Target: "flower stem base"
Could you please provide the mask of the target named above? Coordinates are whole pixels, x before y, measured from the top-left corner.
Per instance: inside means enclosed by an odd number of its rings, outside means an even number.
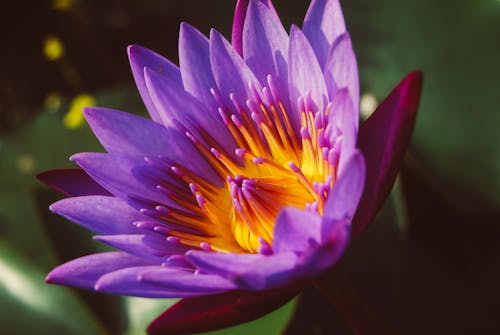
[[[373,310],[352,286],[345,277],[336,270],[330,270],[314,282],[314,286],[318,289],[329,302],[333,304],[339,314],[346,322],[356,335],[395,335],[395,332],[388,328],[380,319]]]

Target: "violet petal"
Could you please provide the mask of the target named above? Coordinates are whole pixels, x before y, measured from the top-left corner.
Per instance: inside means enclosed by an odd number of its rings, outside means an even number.
[[[161,123],[161,117],[151,100],[146,85],[144,77],[144,68],[148,68],[161,74],[169,78],[178,84],[182,88],[182,81],[179,68],[174,64],[160,55],[146,48],[136,45],[130,45],[127,50],[128,52],[129,60],[133,76],[140,94],[147,109],[153,120]]]
[[[145,162],[136,160],[126,156],[100,153],[79,153],[70,158],[79,164],[91,177],[114,195],[132,204],[129,200],[133,200],[134,198],[143,199],[151,203],[164,204],[175,206],[175,202],[165,194],[160,192],[155,188],[159,181],[151,180],[146,180],[146,178],[138,178],[137,173],[141,166],[146,164]],[[142,208],[138,204],[137,209]]]
[[[359,114],[359,101],[360,97],[358,69],[356,58],[349,35],[345,32],[335,41],[328,56],[324,70],[325,81],[327,85],[331,100],[334,101],[335,92],[340,88],[347,87],[351,96],[352,102],[354,107],[352,111],[356,126],[358,130]]]
[[[328,235],[323,236],[324,240],[315,248],[309,248],[301,257],[299,261],[299,269],[308,277],[314,277],[320,275],[321,273],[335,265],[343,254],[349,244],[351,227],[350,221],[344,220],[338,221],[334,221],[325,217],[322,222],[323,227],[328,226]]]
[[[283,103],[286,110],[290,110],[288,80],[289,37],[278,16],[260,1],[251,1],[248,11],[243,32],[243,55],[245,60],[256,76],[262,86],[269,86],[268,79],[269,74],[272,77],[273,85],[279,100]],[[300,129],[300,116],[292,112],[290,119],[297,134]]]
[[[198,30],[187,23],[181,23],[179,38],[179,61],[184,89],[195,97],[205,106],[207,111],[217,111],[218,106],[210,90],[217,88],[215,80],[212,73],[210,58],[209,43],[208,39]]]
[[[340,150],[340,156],[338,166],[338,174],[342,174],[345,169],[347,163],[356,148],[357,134],[357,127],[358,117],[354,115],[354,109],[350,94],[347,88],[339,89],[332,100],[330,117],[328,122],[336,126],[341,132],[342,140]],[[335,138],[330,138],[331,142],[335,141]]]
[[[108,273],[98,279],[94,287],[96,291],[114,294],[132,296],[152,298],[168,298],[191,297],[202,295],[204,293],[194,292],[189,292],[177,290],[168,290],[161,286],[154,284],[141,281],[141,273],[149,271],[160,267],[160,265],[156,266],[142,266],[123,269]]]
[[[55,284],[68,285],[86,289],[93,289],[96,281],[104,274],[125,268],[146,265],[151,265],[155,263],[132,255],[128,253],[120,252],[105,252],[90,255],[74,259],[55,268],[49,273],[45,279],[47,283]]]
[[[366,170],[365,161],[360,151],[356,151],[351,157],[348,162],[346,168],[342,174],[340,174],[331,191],[326,202],[323,217],[322,228],[322,241],[328,240],[334,225],[341,221],[351,222],[355,214],[364,187]]]
[[[346,29],[343,15],[339,0],[312,0],[306,15],[303,26],[303,30],[310,42],[314,50],[321,67],[322,68],[325,66],[331,47],[338,36],[346,32]]]
[[[243,55],[243,31],[249,5],[251,0],[238,0],[236,6],[234,18],[233,22],[232,35],[232,44],[235,50],[241,55]],[[271,10],[274,15],[278,16],[278,15],[273,5],[271,0],[256,0],[262,3]]]
[[[150,233],[140,234],[133,235],[129,234],[119,235],[112,235],[94,236],[94,239],[113,247],[137,256],[146,258],[152,261],[162,262],[165,258],[174,254],[182,254],[188,251],[188,247],[182,245],[174,244],[167,242],[166,237]]]
[[[232,93],[240,105],[245,106],[247,98],[252,96],[251,90],[248,83],[252,83],[257,90],[261,90],[261,86],[253,73],[240,55],[236,52],[228,41],[216,30],[212,29],[210,35],[210,51],[212,70],[220,92],[221,96],[227,107],[231,109],[235,114],[241,112],[234,107],[230,99]]]
[[[161,115],[165,115],[169,118],[164,120],[164,123],[172,127],[176,127],[176,122],[180,122],[185,128],[195,134],[197,133],[196,129],[202,129],[209,135],[229,153],[233,155],[236,145],[233,138],[227,128],[223,123],[218,114],[207,112],[206,106],[204,106],[190,94],[182,90],[178,90],[172,81],[146,68],[145,73],[146,83],[152,100]],[[203,169],[207,171],[212,171],[211,175],[207,172],[205,172],[210,181],[219,179],[208,166]],[[163,152],[166,152],[164,147]]]
[[[173,127],[166,127],[136,115],[106,108],[96,108],[92,107],[84,110],[85,115],[94,132],[105,149],[110,153],[119,155],[140,157],[149,156],[161,156],[168,152],[169,159],[182,165],[191,167],[195,172],[214,183],[220,183],[220,179],[189,141],[182,131]],[[176,117],[176,112],[181,113],[171,105],[163,106],[157,109],[161,112],[170,112],[172,118]],[[185,108],[194,108],[189,105],[189,100],[183,95],[189,95],[183,91],[180,95],[185,98]],[[211,124],[211,128],[218,129],[222,127],[213,127],[217,124]],[[157,74],[155,78],[164,78]],[[170,83],[169,79],[162,79]],[[221,131],[221,136],[226,134]],[[184,114],[188,114],[184,108]],[[182,115],[183,119],[187,117]],[[170,93],[174,96],[174,92]]]
[[[202,251],[191,250],[186,255],[187,259],[195,266],[202,271],[206,273],[210,273],[219,275],[231,280],[238,285],[241,289],[256,290],[263,290],[277,287],[293,281],[293,273],[297,261],[297,257],[294,253],[288,252],[266,256],[259,254],[210,253]]]
[[[99,234],[137,234],[138,230],[132,223],[135,221],[150,219],[131,207],[121,200],[115,197],[105,196],[83,196],[63,199],[51,205],[50,210]]]
[[[306,94],[311,93],[311,97],[318,111],[324,111],[325,107],[325,102],[328,96],[327,90],[322,71],[311,47],[307,39],[297,26],[292,26],[290,35],[289,74],[289,81],[290,101],[293,112],[298,113],[298,107],[297,102],[300,97],[306,96]]]
[[[145,118],[132,114],[106,108],[92,107],[84,108],[84,114],[93,131],[105,149],[111,153],[122,154],[134,156],[160,155],[164,154],[166,149],[174,151],[180,151],[180,149],[176,150],[177,144],[171,140],[177,136],[171,134],[172,131],[159,124]]]
[[[274,232],[273,249],[276,253],[287,252],[293,252],[300,254],[311,247],[311,241],[320,242],[321,230],[321,216],[316,213],[309,212],[292,207],[288,207],[281,211],[276,220]]]
[[[232,282],[224,278],[217,275],[205,274],[196,274],[192,272],[176,270],[172,270],[168,268],[158,268],[141,273],[140,277],[141,281],[158,285],[172,291],[176,290],[194,292],[213,293],[237,289],[237,286]]]

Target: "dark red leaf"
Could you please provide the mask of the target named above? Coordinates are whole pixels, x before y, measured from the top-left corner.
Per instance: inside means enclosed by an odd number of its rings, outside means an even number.
[[[69,197],[92,195],[112,195],[98,184],[81,169],[58,169],[56,170],[50,170],[37,175],[37,179],[54,189]]]
[[[382,206],[391,190],[409,143],[414,128],[423,79],[421,71],[415,71],[402,80],[398,85],[380,105],[374,113],[360,128],[358,139],[358,146],[365,157],[367,168],[367,173],[364,191],[353,222],[353,237],[356,238],[367,226],[373,219]]]
[[[174,335],[204,332],[232,326],[256,319],[284,305],[297,295],[302,288],[296,286],[292,287],[286,287],[278,290],[253,292],[243,291],[233,291],[215,295],[183,299],[169,309],[152,322],[148,328],[148,333],[154,335]]]

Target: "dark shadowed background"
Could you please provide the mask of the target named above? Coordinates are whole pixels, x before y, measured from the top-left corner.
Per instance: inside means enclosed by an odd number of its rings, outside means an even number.
[[[420,112],[411,147],[390,199],[372,227],[349,249],[339,268],[382,319],[400,334],[500,334],[500,52],[500,0],[344,0],[343,5],[347,23],[357,53],[362,87],[362,112],[365,118],[404,75],[417,68],[424,70],[425,80]],[[43,282],[44,275],[58,263],[105,248],[92,240],[89,232],[48,212],[48,205],[62,196],[36,182],[34,174],[47,169],[72,166],[67,157],[76,152],[101,150],[81,115],[81,107],[93,104],[144,114],[144,108],[135,89],[127,61],[125,46],[134,43],[148,47],[176,61],[178,28],[181,21],[188,21],[207,35],[212,26],[229,38],[235,0],[164,0],[42,0],[36,1],[3,1],[0,12],[0,330],[10,334],[141,334],[150,321],[174,301],[125,298],[51,286]],[[352,334],[333,309],[312,288],[287,306],[261,320],[212,334]],[[274,0],[286,27],[301,22],[309,1]]]

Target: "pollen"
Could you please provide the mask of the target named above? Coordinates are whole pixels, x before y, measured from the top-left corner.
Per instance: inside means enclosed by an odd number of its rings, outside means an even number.
[[[203,130],[185,130],[185,135],[223,181],[222,186],[216,186],[191,171],[186,167],[168,161],[169,172],[182,181],[184,188],[171,184],[158,185],[159,189],[164,192],[179,206],[166,207],[160,206],[144,212],[162,219],[166,227],[151,227],[157,232],[165,232],[168,242],[211,251],[255,253],[270,249],[273,241],[274,224],[280,211],[289,206],[321,213],[329,191],[335,182],[340,147],[338,142],[332,143],[330,135],[336,131],[329,122],[329,107],[324,111],[317,111],[309,93],[296,101],[300,114],[300,129],[295,129],[288,112],[274,89],[272,77],[268,76],[269,87],[258,89],[249,84],[256,94],[242,105],[233,94],[229,96],[232,106],[221,104],[218,113],[238,147],[234,152],[229,153]],[[222,101],[212,89],[215,100]]]

